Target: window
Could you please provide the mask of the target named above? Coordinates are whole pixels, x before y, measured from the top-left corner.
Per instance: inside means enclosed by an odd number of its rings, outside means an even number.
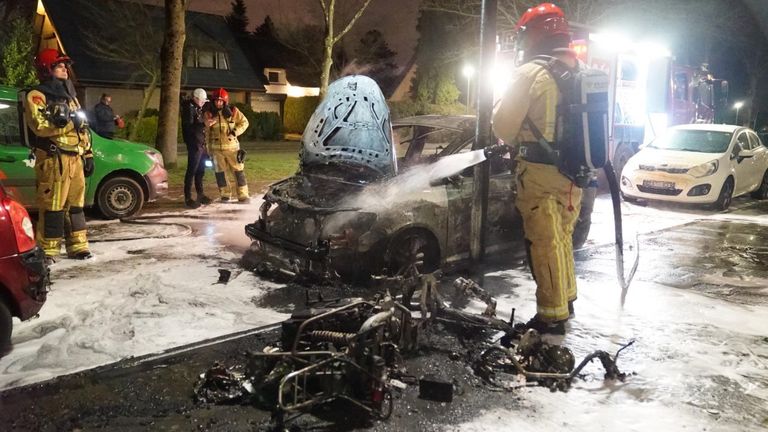
[[[409,126],[402,126],[393,128],[393,138],[396,156],[398,159],[402,159],[406,157],[407,152],[413,140],[413,128]]]
[[[750,143],[746,132],[742,132],[738,137],[737,141],[740,145],[742,150],[751,150],[751,145]]]
[[[688,100],[688,75],[682,71],[681,73],[676,73],[673,80],[674,96],[676,100]]]
[[[269,72],[268,75],[268,81],[271,83],[275,83],[280,82],[279,75],[279,73],[277,72]]]
[[[202,68],[228,70],[230,69],[227,54],[224,52],[208,50],[192,49],[187,52],[185,65],[190,68]]]
[[[17,146],[22,145],[20,130],[20,125],[17,104],[7,101],[0,101],[0,145],[12,145]]]
[[[219,69],[225,70],[229,70],[229,67],[226,54],[222,52],[217,52],[217,59],[216,68]]]
[[[749,137],[751,145],[751,149],[755,150],[762,146],[762,144],[759,137],[754,133],[750,132]]]
[[[214,68],[214,53],[211,51],[197,51],[197,68]]]

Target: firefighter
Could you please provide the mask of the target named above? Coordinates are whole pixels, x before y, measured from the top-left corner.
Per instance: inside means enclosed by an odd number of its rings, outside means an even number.
[[[59,254],[62,240],[66,236],[66,251],[70,258],[87,259],[92,257],[87,241],[85,217],[83,211],[85,187],[85,178],[93,174],[94,166],[89,130],[85,115],[77,98],[73,84],[69,78],[71,59],[55,49],[43,49],[35,59],[35,66],[41,83],[26,95],[25,104],[26,121],[33,134],[31,138],[35,159],[36,186],[39,215],[36,237],[46,256],[48,262],[53,263]]]
[[[206,112],[206,124],[208,128],[207,139],[207,148],[213,158],[216,181],[219,188],[222,202],[228,202],[235,197],[231,182],[233,176],[237,186],[236,190],[237,200],[242,203],[246,203],[250,201],[247,183],[244,171],[244,157],[245,153],[240,147],[238,137],[249,127],[249,122],[242,112],[235,107],[229,105],[229,95],[225,89],[221,88],[212,92],[212,103]]]
[[[530,266],[536,285],[537,314],[526,325],[543,333],[565,335],[565,323],[573,313],[573,303],[576,297],[572,235],[580,210],[582,191],[574,182],[563,174],[542,139],[549,143],[556,143],[557,108],[561,97],[556,81],[547,69],[534,60],[541,56],[555,57],[571,70],[577,71],[579,66],[574,52],[569,49],[570,39],[569,27],[562,10],[550,2],[526,10],[516,26],[516,47],[518,65],[509,88],[496,107],[493,117],[493,129],[496,135],[507,143],[517,145],[519,150],[516,176],[517,194],[516,205],[522,217]]]

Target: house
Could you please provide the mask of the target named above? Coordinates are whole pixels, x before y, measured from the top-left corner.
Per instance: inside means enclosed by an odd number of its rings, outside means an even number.
[[[139,109],[147,92],[151,92],[149,108],[159,107],[159,66],[164,27],[164,8],[123,0],[39,0],[35,25],[38,41],[38,49],[51,48],[59,49],[73,59],[73,78],[81,103],[89,108],[96,104],[103,93],[112,94],[114,111],[120,114]],[[228,90],[231,102],[247,103],[257,111],[274,111],[280,113],[285,94],[268,94],[264,76],[253,69],[222,16],[188,11],[186,15],[186,36],[181,86],[183,92],[190,94],[193,89],[200,87],[209,91],[222,87]]]

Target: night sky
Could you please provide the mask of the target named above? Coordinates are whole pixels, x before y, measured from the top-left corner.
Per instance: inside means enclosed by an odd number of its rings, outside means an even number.
[[[419,0],[373,0],[363,15],[343,41],[349,44],[357,41],[369,29],[378,29],[383,33],[386,40],[397,54],[397,62],[402,65],[410,61],[418,36],[416,26],[418,15]],[[250,31],[262,23],[266,15],[270,15],[279,29],[280,23],[290,23],[299,20],[309,23],[322,24],[322,12],[317,0],[245,0],[250,23]],[[225,0],[212,1],[208,0],[191,0],[189,9],[225,15],[231,11],[231,1]],[[350,2],[350,0],[337,0],[337,7]]]

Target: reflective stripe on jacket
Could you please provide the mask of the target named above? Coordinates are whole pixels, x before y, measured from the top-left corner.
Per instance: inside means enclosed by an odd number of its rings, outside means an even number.
[[[229,119],[225,119],[220,109],[216,115],[209,112],[205,114],[215,122],[208,128],[208,132],[206,138],[209,151],[216,151],[237,150],[240,148],[238,136],[242,135],[249,126],[249,122],[243,113],[235,107],[231,107],[232,115]]]

